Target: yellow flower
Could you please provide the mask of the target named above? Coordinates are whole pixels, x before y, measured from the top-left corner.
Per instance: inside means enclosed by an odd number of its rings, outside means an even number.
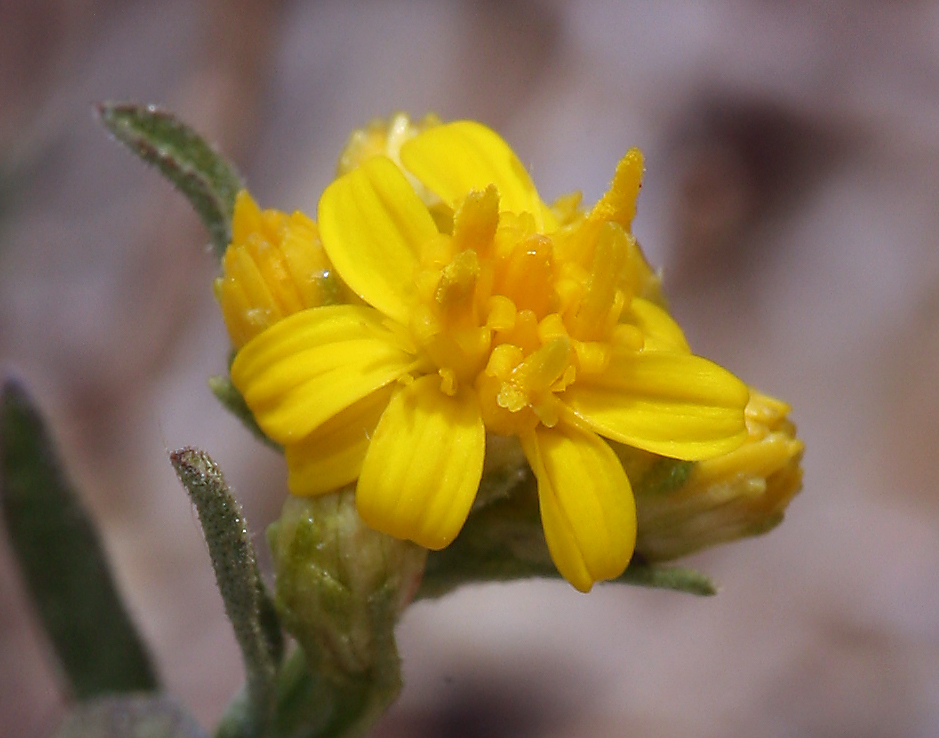
[[[657,284],[630,230],[642,171],[642,156],[633,149],[619,163],[610,189],[588,213],[570,196],[551,208],[542,201],[521,163],[502,138],[480,124],[465,121],[410,130],[395,147],[395,162],[380,145],[353,157],[320,199],[319,224],[323,249],[345,284],[364,302],[301,309],[270,325],[242,347],[231,366],[232,377],[265,433],[285,447],[293,494],[317,496],[357,480],[357,510],[369,526],[434,550],[448,545],[458,534],[472,506],[481,478],[488,434],[517,437],[535,475],[546,542],[558,570],[580,591],[621,574],[632,556],[636,534],[635,506],[627,476],[606,439],[674,458],[698,460],[729,452],[745,440],[746,386],[722,368],[690,353],[681,330],[657,302]]]

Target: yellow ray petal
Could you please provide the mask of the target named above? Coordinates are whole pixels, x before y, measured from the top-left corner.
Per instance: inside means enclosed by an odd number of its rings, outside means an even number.
[[[549,551],[560,573],[580,591],[588,591],[594,582],[617,577],[623,572],[633,553],[636,537],[636,520],[635,505],[628,479],[615,453],[599,436],[563,423],[553,429],[542,427],[523,437],[522,444],[537,479],[542,522]]]
[[[562,396],[565,405],[599,434],[625,444],[674,458],[697,461],[731,451],[742,443],[747,434],[743,411],[749,395],[746,385],[730,373],[708,360],[689,354],[660,351],[615,356],[608,369],[599,376],[587,378],[571,387]]]
[[[427,129],[405,143],[401,150],[401,159],[405,167],[425,185],[455,209],[471,190],[483,191],[492,183],[498,190],[501,211],[528,212],[534,216],[540,230],[547,226],[553,229],[556,225],[555,218],[542,202],[532,181],[521,162],[505,141],[492,130],[474,121],[458,121]]]
[[[414,288],[414,278],[422,246],[437,235],[437,230],[429,213],[401,171],[387,157],[379,156],[368,160],[348,174],[334,181],[324,192],[319,205],[319,222],[321,238],[329,259],[347,285],[367,302],[402,324],[407,324]]]
[[[640,298],[633,298],[629,308],[629,316],[632,323],[639,327],[645,336],[644,350],[651,350],[674,351],[680,353],[691,352],[686,339],[680,327],[667,311],[647,300]]]
[[[310,496],[328,493],[354,481],[358,476],[372,435],[378,422],[390,399],[394,386],[386,385],[343,410],[322,424],[309,436],[300,442],[286,446],[285,455],[289,471],[288,486],[293,495]]]
[[[356,496],[358,512],[368,525],[396,537],[410,540],[435,551],[448,545],[460,531],[475,497],[481,476],[485,449],[485,431],[475,394],[466,389],[451,398],[439,390],[440,378],[434,374],[417,379],[397,392],[384,412],[373,437],[361,471]]]
[[[413,357],[401,347],[395,337],[382,323],[382,315],[376,310],[367,306],[337,305],[301,311],[282,320],[255,337],[239,351],[231,368],[232,383],[241,391],[260,426],[274,440],[283,444],[299,441],[341,410],[406,373],[413,362]]]

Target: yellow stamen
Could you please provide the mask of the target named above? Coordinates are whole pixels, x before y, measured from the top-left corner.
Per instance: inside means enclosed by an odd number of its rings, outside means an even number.
[[[491,185],[484,190],[470,192],[457,211],[454,216],[452,243],[453,252],[458,253],[467,249],[473,249],[482,257],[489,256],[499,219],[499,197],[495,187]]]
[[[623,283],[628,250],[628,237],[621,227],[614,223],[606,223],[600,229],[594,251],[592,266],[586,292],[575,314],[570,320],[571,335],[582,340],[600,340],[606,337],[618,319],[624,304],[623,294],[617,294]]]
[[[488,316],[486,324],[490,329],[497,331],[506,331],[510,330],[515,326],[517,311],[514,303],[509,299],[502,295],[494,295],[489,300],[489,307]]]
[[[560,378],[569,365],[570,349],[570,341],[565,337],[559,337],[546,344],[530,355],[515,368],[499,395],[499,405],[515,412],[527,403],[531,396],[549,391],[552,385]]]
[[[641,185],[642,175],[644,167],[642,153],[633,147],[618,163],[611,186],[590,212],[589,219],[596,221],[609,221],[617,223],[626,229],[630,228],[635,212],[635,204]]]
[[[519,310],[532,310],[539,319],[549,312],[553,297],[554,259],[552,242],[542,234],[534,234],[516,243],[507,257],[498,267],[494,288],[497,293],[505,295],[511,299]]]
[[[466,307],[471,301],[476,283],[480,271],[479,258],[474,250],[466,250],[456,256],[443,270],[435,292],[435,300],[442,311],[449,313]]]

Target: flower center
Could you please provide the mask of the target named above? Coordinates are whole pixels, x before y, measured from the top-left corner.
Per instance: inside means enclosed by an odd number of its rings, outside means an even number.
[[[501,435],[519,434],[542,424],[552,428],[559,420],[559,395],[579,377],[605,371],[617,346],[638,350],[643,346],[639,329],[618,323],[632,295],[628,285],[628,257],[631,237],[619,224],[594,222],[583,218],[550,235],[536,232],[534,219],[528,214],[498,213],[498,194],[492,185],[484,191],[471,193],[454,214],[452,232],[426,246],[417,280],[418,304],[412,314],[410,333],[428,361],[428,369],[441,375],[441,390],[452,396],[462,383],[476,387],[487,429]]]

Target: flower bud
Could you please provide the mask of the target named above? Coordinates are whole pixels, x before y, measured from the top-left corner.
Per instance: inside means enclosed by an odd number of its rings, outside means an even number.
[[[267,530],[274,561],[276,580],[276,602],[283,625],[299,642],[311,663],[346,676],[360,675],[383,661],[397,660],[392,633],[398,615],[411,600],[419,585],[427,552],[419,546],[373,530],[363,523],[356,510],[353,491],[347,490],[311,498],[290,496],[286,502],[280,519]]]
[[[795,437],[796,428],[787,416],[790,408],[785,403],[751,389],[750,399],[745,411],[748,437],[744,444],[731,452],[692,464],[656,457],[629,449],[617,449],[631,472],[631,478],[640,480],[635,485],[638,525],[637,551],[649,561],[662,561],[677,558],[709,546],[767,532],[782,521],[785,508],[801,487],[803,443]]]
[[[262,211],[248,193],[243,190],[236,197],[232,226],[232,239],[222,261],[223,275],[215,280],[214,287],[234,348],[239,348],[260,332],[291,314],[304,309],[353,300],[351,295],[335,274],[320,241],[317,225],[300,211],[291,215],[272,209]]]

